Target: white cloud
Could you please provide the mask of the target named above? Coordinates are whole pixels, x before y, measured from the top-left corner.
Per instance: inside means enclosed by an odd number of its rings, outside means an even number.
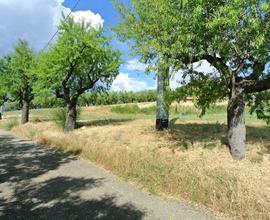
[[[217,73],[217,70],[212,66],[205,60],[200,61],[195,63],[193,63],[193,67],[196,71],[201,72],[205,74],[213,73]],[[181,86],[181,82],[183,81],[183,71],[181,70],[177,72],[172,74],[172,76],[170,80],[170,87],[173,89],[175,89]],[[188,81],[188,77],[184,80]]]
[[[181,82],[183,79],[183,72],[181,71],[178,72],[172,75],[170,81],[170,85],[171,89],[175,89],[181,86]]]
[[[154,89],[150,87],[149,87],[145,81],[138,80],[136,79],[130,78],[128,74],[124,73],[120,73],[115,80],[112,85],[111,89],[114,91],[139,91],[149,89]]]
[[[145,70],[147,66],[147,65],[140,62],[136,59],[134,59],[127,61],[127,64],[125,65],[127,70],[130,71],[145,71]]]
[[[14,44],[20,38],[27,40],[30,44],[30,46],[38,50],[43,48],[56,30],[59,23],[62,17],[62,12],[66,14],[70,13],[70,9],[63,6],[64,0],[0,0],[0,56],[11,51]],[[87,21],[91,21],[92,25],[95,27],[99,24],[103,25],[103,20],[99,14],[95,14],[90,11],[79,11],[72,14],[74,18],[78,21],[83,18]]]
[[[211,73],[216,73],[217,71],[210,63],[205,60],[204,60],[197,62],[193,64],[193,67],[196,71],[206,73],[204,74]]]
[[[101,14],[95,14],[89,10],[85,11],[77,11],[73,13],[72,12],[73,19],[74,17],[75,22],[83,22],[83,21],[87,23],[91,23],[91,26],[98,28],[103,26],[104,21],[100,15]]]

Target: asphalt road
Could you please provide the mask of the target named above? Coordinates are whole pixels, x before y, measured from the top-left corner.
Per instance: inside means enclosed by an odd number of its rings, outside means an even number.
[[[183,204],[176,201],[150,195],[141,191],[131,184],[123,182],[109,172],[94,165],[54,151],[46,147],[31,141],[20,139],[7,132],[0,131],[0,220],[17,220],[21,219],[30,220],[48,219],[49,220],[64,220],[75,219],[82,220],[86,219],[101,220],[138,220],[142,219],[157,220],[179,220],[184,219],[193,220],[210,220],[214,218]]]

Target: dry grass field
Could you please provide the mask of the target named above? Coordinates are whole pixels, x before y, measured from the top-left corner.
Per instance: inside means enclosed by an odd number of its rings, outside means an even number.
[[[113,107],[92,107],[83,109],[80,118],[78,130],[66,135],[50,118],[50,110],[32,111],[31,123],[16,126],[14,117],[19,115],[15,113],[8,113],[1,123],[4,128],[13,119],[12,131],[21,136],[33,139],[67,153],[72,154],[101,166],[126,180],[134,183],[151,193],[168,196],[194,204],[211,211],[219,217],[234,219],[270,219],[270,128],[262,122],[247,114],[247,158],[242,161],[235,161],[231,158],[226,143],[226,127],[225,123],[226,115],[224,109],[213,110],[203,118],[198,118],[194,107],[189,105],[183,105],[172,111],[171,118],[171,128],[165,132],[156,132],[154,125],[154,112],[144,111],[146,113],[130,114],[128,112],[116,113]]]

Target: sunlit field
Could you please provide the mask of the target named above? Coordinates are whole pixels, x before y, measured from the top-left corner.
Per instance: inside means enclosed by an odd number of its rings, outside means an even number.
[[[149,103],[140,104],[91,107],[81,108],[78,123],[78,128],[73,132],[66,134],[55,122],[53,109],[30,110],[30,123],[23,125],[18,125],[20,112],[10,112],[6,113],[1,123],[1,127],[14,132],[18,135],[35,140],[69,154],[75,155],[84,160],[88,160],[114,173],[124,180],[132,182],[150,193],[171,197],[187,202],[213,213],[220,217],[225,217],[241,219],[270,219],[270,127],[266,126],[265,122],[257,120],[246,111],[247,133],[247,158],[242,161],[233,161],[226,143],[226,106],[221,104],[212,108],[204,117],[198,118],[199,113],[192,104],[175,104],[171,107],[170,124],[170,129],[163,132],[155,132],[155,103]]]

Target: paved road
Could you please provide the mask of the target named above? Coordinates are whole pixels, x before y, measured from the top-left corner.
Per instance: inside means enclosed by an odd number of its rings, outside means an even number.
[[[197,219],[201,220],[206,219],[214,219],[206,215],[178,202],[164,199],[155,196],[151,196],[139,190],[133,185],[119,181],[115,176],[104,170],[92,164],[77,160],[30,141],[19,139],[4,131],[0,131],[0,220],[17,220],[21,219],[30,220],[49,219],[64,220],[73,219],[84,220],[88,219],[111,220],[136,220],[145,219],[154,220],[158,219],[165,220]]]

